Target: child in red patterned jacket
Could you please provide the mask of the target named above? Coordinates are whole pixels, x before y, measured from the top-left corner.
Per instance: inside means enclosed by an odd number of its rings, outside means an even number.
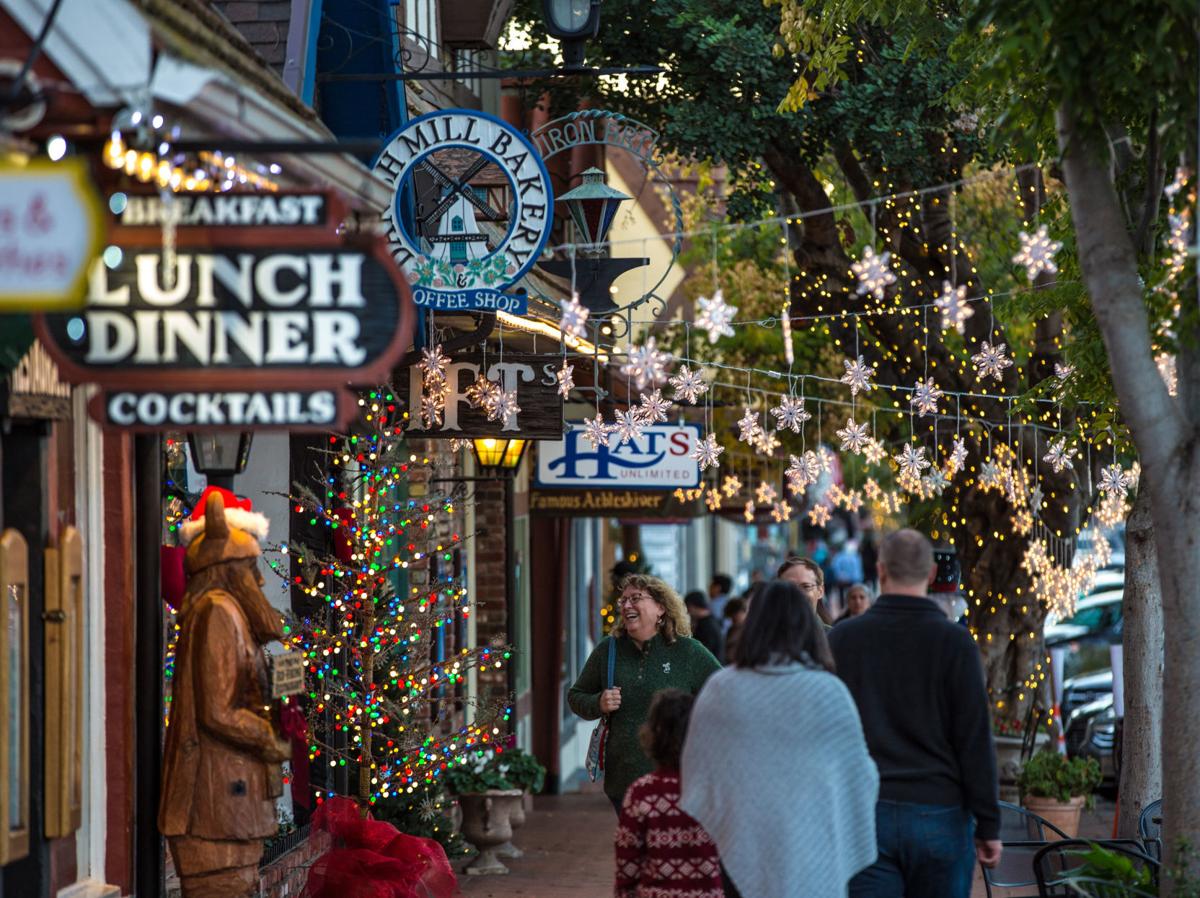
[[[680,794],[679,763],[693,700],[691,695],[676,689],[665,689],[655,694],[640,734],[643,747],[658,767],[655,771],[634,781],[625,794],[616,832],[616,898],[724,898],[718,854],[715,845],[701,826],[678,807]]]

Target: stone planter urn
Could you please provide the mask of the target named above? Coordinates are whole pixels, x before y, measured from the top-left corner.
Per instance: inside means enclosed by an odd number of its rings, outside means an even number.
[[[525,800],[528,794],[522,791],[520,800],[514,805],[509,818],[510,825],[514,832],[526,823]],[[507,859],[518,859],[524,856],[524,852],[513,844],[511,839],[495,850],[496,857]]]
[[[520,807],[522,790],[489,790],[485,792],[459,795],[459,803],[463,814],[462,829],[463,837],[477,849],[480,855],[464,868],[468,875],[506,874],[510,871],[498,858],[497,849],[511,841],[513,829],[512,817],[516,809]]]
[[[1022,736],[993,735],[996,752],[999,781],[999,799],[1015,804],[1020,804],[1020,797],[1016,782],[1021,766],[1021,752],[1023,741]],[[1034,748],[1035,752],[1048,746],[1050,741],[1048,733],[1039,732],[1035,738]]]
[[[1077,838],[1082,810],[1086,801],[1086,796],[1072,796],[1068,802],[1061,802],[1054,798],[1026,795],[1021,803],[1025,809],[1041,817],[1071,838]],[[1058,836],[1051,831],[1047,830],[1044,837],[1048,841],[1058,840]]]

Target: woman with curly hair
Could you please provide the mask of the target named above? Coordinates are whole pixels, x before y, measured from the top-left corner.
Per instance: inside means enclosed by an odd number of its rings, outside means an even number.
[[[691,635],[690,620],[682,599],[663,580],[643,574],[630,574],[621,581],[616,606],[618,614],[610,635],[597,644],[568,695],[568,704],[573,712],[587,721],[608,717],[608,734],[604,754],[604,789],[619,814],[626,790],[634,780],[653,771],[653,763],[641,750],[637,733],[647,718],[651,700],[657,690],[675,688],[695,696],[710,675],[721,668],[717,659]],[[606,686],[610,642],[613,646],[615,665],[612,689]]]

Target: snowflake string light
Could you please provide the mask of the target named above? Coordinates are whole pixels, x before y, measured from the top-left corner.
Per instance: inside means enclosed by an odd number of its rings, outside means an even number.
[[[928,474],[921,478],[922,485],[929,496],[940,496],[950,483],[944,472],[939,468],[935,466]]]
[[[417,367],[428,377],[444,380],[447,372],[445,367],[452,361],[443,353],[442,346],[440,344],[422,349],[422,359],[417,363]]]
[[[781,523],[789,521],[791,516],[791,508],[789,504],[785,502],[776,502],[772,505],[771,512],[771,516],[774,522]]]
[[[611,431],[611,426],[604,422],[602,415],[598,412],[594,418],[584,420],[584,436],[592,445],[593,449],[609,445],[609,438]]]
[[[826,473],[832,473],[836,462],[836,455],[827,447],[823,445],[816,450],[816,456],[822,471]]]
[[[627,362],[619,368],[622,374],[632,379],[639,391],[662,384],[667,378],[666,366],[671,362],[671,354],[658,350],[655,337],[649,337],[644,346],[638,347],[629,346],[627,357]]]
[[[636,407],[626,410],[616,412],[614,425],[612,425],[612,434],[618,438],[618,446],[642,436],[643,431],[643,425]]]
[[[1031,284],[1042,271],[1052,274],[1057,273],[1058,269],[1053,258],[1056,253],[1062,246],[1061,242],[1050,239],[1047,226],[1043,224],[1031,235],[1023,231],[1019,234],[1021,248],[1012,258],[1013,263],[1025,267],[1028,280]]]
[[[501,391],[488,413],[489,419],[502,421],[505,427],[515,426],[515,418],[522,411],[517,401],[517,391]]]
[[[793,455],[789,457],[791,463],[785,473],[789,480],[800,487],[792,490],[798,495],[809,485],[817,482],[822,472],[821,462],[815,452],[810,450],[805,452],[799,457]]]
[[[557,390],[560,396],[564,398],[568,398],[571,391],[575,386],[573,378],[573,366],[564,361],[555,376],[558,384]]]
[[[726,475],[722,481],[721,490],[726,498],[731,498],[737,494],[742,488],[742,484],[739,478],[735,475]]]
[[[947,460],[947,465],[952,474],[961,471],[968,457],[968,451],[963,439],[956,437],[953,442],[951,451]]]
[[[915,447],[910,443],[906,443],[901,451],[894,458],[902,473],[914,478],[920,478],[923,470],[930,467],[930,462],[924,457],[925,447]]]
[[[872,247],[867,246],[864,250],[861,260],[852,264],[851,268],[858,280],[857,295],[864,296],[871,293],[878,301],[884,298],[886,287],[895,282],[896,278],[890,268],[891,254],[886,251],[881,255],[876,255]]]
[[[980,486],[985,490],[998,487],[1002,484],[1002,474],[999,465],[989,459],[981,465],[978,481]]]
[[[1059,473],[1071,465],[1072,458],[1076,455],[1077,451],[1074,447],[1068,447],[1066,436],[1056,441],[1051,443],[1049,450],[1042,460],[1050,464],[1054,473]]]
[[[666,421],[671,403],[663,397],[659,388],[650,393],[643,394],[640,405],[634,410],[640,415],[642,423],[648,425]]]
[[[769,457],[773,456],[776,450],[780,447],[781,443],[777,437],[775,431],[768,432],[760,428],[755,436],[752,445],[760,454]]]
[[[573,292],[570,299],[562,301],[560,305],[561,309],[560,331],[563,335],[581,339],[587,337],[587,322],[589,315],[589,310],[580,303],[578,293]]]
[[[856,360],[844,359],[845,374],[839,380],[850,387],[852,396],[856,396],[859,391],[868,392],[875,388],[871,380],[875,373],[874,367],[866,364],[864,356],[859,355]]]
[[[872,438],[863,446],[863,453],[864,457],[869,464],[879,464],[887,455],[887,451],[884,445],[878,439]]]
[[[1076,369],[1074,365],[1065,363],[1055,363],[1054,369],[1055,371],[1054,377],[1059,381],[1060,385],[1065,383],[1074,373]]]
[[[1130,479],[1120,465],[1115,463],[1104,467],[1101,471],[1101,477],[1098,487],[1101,492],[1113,495],[1118,495],[1124,499],[1130,487]]]
[[[722,496],[719,490],[710,488],[707,492],[705,498],[706,508],[711,512],[717,512],[722,506]]]
[[[674,397],[675,401],[685,401],[694,406],[699,398],[707,391],[708,387],[700,370],[692,371],[685,365],[681,365],[674,376],[670,378],[669,384],[675,389]]]
[[[481,372],[476,379],[464,392],[465,397],[473,408],[485,408],[491,399],[497,396],[501,389],[499,385],[489,379]]]
[[[451,438],[449,441],[449,445],[452,452],[456,452],[470,445],[471,441],[467,439],[459,438]]]
[[[864,503],[863,495],[860,491],[852,489],[846,492],[843,497],[843,506],[847,512],[854,513],[858,512],[862,507]]]
[[[421,401],[421,416],[423,428],[429,430],[442,425],[444,418],[444,405],[435,395],[424,395]]]
[[[846,423],[845,427],[835,432],[841,440],[841,450],[860,454],[871,438],[867,433],[868,423],[857,424],[851,417]]]
[[[724,300],[722,290],[718,287],[711,299],[702,296],[696,301],[701,310],[695,319],[694,324],[697,329],[707,332],[709,344],[714,344],[723,336],[734,336],[734,331],[731,324],[738,307],[728,305]]]
[[[961,335],[965,329],[965,323],[975,312],[966,301],[967,287],[964,285],[955,287],[948,281],[944,281],[941,295],[934,299],[934,304],[941,314],[941,325],[943,332],[953,326]]]
[[[1044,497],[1044,493],[1040,485],[1036,485],[1029,491],[1028,502],[1029,510],[1034,517],[1040,516],[1040,512],[1043,505]]]
[[[736,423],[739,430],[739,440],[753,445],[757,441],[758,437],[762,430],[758,415],[749,408],[744,406],[744,416]]]
[[[800,433],[805,422],[811,419],[812,415],[806,410],[804,400],[800,398],[790,397],[784,397],[778,405],[771,409],[771,414],[777,418],[777,425],[780,430],[787,428],[796,433]]]
[[[927,414],[936,414],[938,409],[938,400],[944,396],[943,392],[936,384],[931,377],[925,380],[918,380],[909,404],[917,411],[919,416],[923,417]]]
[[[713,433],[708,433],[705,438],[697,443],[690,455],[691,459],[697,460],[698,468],[702,471],[710,467],[719,468],[719,456],[724,450]]]
[[[1012,366],[1014,362],[1006,356],[1006,343],[1000,343],[994,346],[987,341],[982,341],[980,352],[972,356],[972,360],[977,368],[979,380],[990,376],[998,381],[1002,379],[1004,369]]]
[[[874,502],[878,500],[882,494],[882,489],[878,483],[874,478],[868,478],[863,485],[863,493],[867,500]]]
[[[745,504],[743,511],[743,518],[746,523],[753,523],[755,516],[755,504],[752,500],[748,500]]]
[[[758,504],[763,505],[771,503],[777,499],[777,493],[774,487],[763,479],[758,485],[755,492],[755,499]]]
[[[819,503],[811,509],[808,516],[811,525],[820,527],[824,527],[829,522],[831,515],[831,507],[823,503]]]

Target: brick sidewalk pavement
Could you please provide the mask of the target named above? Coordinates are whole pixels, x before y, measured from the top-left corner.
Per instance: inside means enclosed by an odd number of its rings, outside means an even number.
[[[614,878],[613,841],[616,817],[605,795],[597,793],[534,797],[534,812],[527,814],[527,823],[515,834],[514,843],[525,852],[523,858],[503,861],[511,871],[508,875],[475,877],[459,873],[460,895],[464,898],[602,898],[611,898]]]
[[[527,824],[517,832],[515,843],[526,853],[523,858],[505,861],[511,872],[505,876],[472,877],[459,873],[460,898],[611,898],[614,872],[612,841],[615,819],[611,806],[602,794],[573,794],[562,796],[539,796],[534,799],[534,812],[527,815]],[[1113,802],[1098,798],[1095,810],[1085,811],[1081,823],[1081,835],[1086,838],[1110,838],[1114,809]],[[986,892],[977,867],[972,898],[984,898]],[[996,892],[996,898],[1004,898],[1006,891]]]

